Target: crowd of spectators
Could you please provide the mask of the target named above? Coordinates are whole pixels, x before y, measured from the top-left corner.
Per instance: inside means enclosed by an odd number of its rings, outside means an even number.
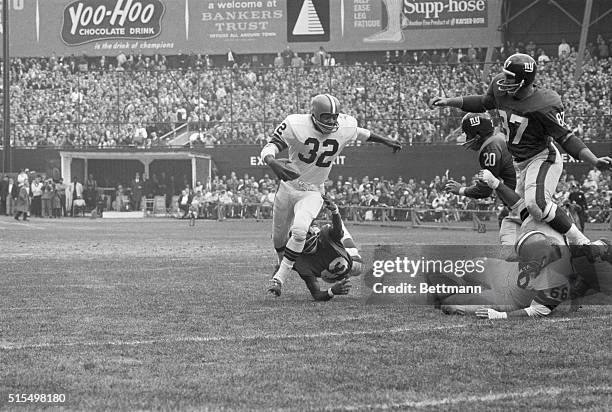
[[[266,174],[261,180],[246,174],[240,178],[233,172],[228,176],[216,176],[208,183],[198,181],[193,188],[185,176],[179,178],[164,175],[148,177],[138,175],[110,190],[99,185],[98,181],[90,174],[84,183],[75,179],[67,185],[61,179],[54,181],[43,174],[31,172],[26,169],[15,177],[3,176],[0,180],[0,214],[12,215],[20,187],[25,184],[30,195],[30,215],[37,217],[59,217],[71,214],[75,200],[86,211],[96,210],[100,214],[107,210],[125,211],[152,208],[152,203],[145,200],[162,196],[167,210],[185,218],[190,208],[195,209],[199,218],[212,218],[222,220],[228,218],[270,218],[278,181]],[[382,220],[403,221],[412,219],[414,212],[421,221],[450,221],[471,220],[473,211],[477,211],[481,219],[491,219],[502,210],[502,205],[493,198],[477,200],[444,192],[444,186],[452,176],[440,175],[429,181],[408,178],[386,179],[382,177],[364,177],[360,179],[342,176],[326,182],[326,192],[337,203],[344,218],[348,220]],[[594,169],[580,179],[564,173],[560,181],[556,197],[559,204],[578,203],[583,212],[587,222],[610,222],[610,200],[612,196],[612,175]],[[454,179],[466,185],[473,183],[473,177],[460,176]],[[584,203],[575,200],[580,193]]]
[[[232,57],[231,65],[215,63],[211,57],[199,55],[162,56],[72,57],[26,58],[13,59],[11,66],[11,117],[14,128],[11,138],[15,147],[61,146],[106,148],[122,146],[148,147],[168,144],[174,135],[170,132],[186,122],[192,131],[199,130],[204,144],[262,143],[274,127],[289,113],[308,111],[310,97],[325,90],[334,93],[342,103],[344,111],[355,116],[364,127],[395,137],[408,144],[440,143],[448,140],[458,125],[461,114],[457,109],[430,109],[427,104],[431,96],[445,94],[451,96],[484,92],[490,78],[500,71],[500,64],[507,55],[519,51],[532,54],[539,62],[537,82],[557,91],[562,97],[566,110],[566,119],[588,141],[611,139],[612,113],[610,93],[612,59],[609,55],[608,42],[600,36],[587,47],[582,76],[576,81],[573,77],[577,56],[576,49],[563,40],[559,45],[558,54],[549,56],[532,42],[505,45],[493,51],[491,64],[483,64],[486,50],[469,46],[464,49],[388,52],[346,65],[336,63],[331,53],[321,49],[304,56],[287,49],[280,52],[274,62],[264,65],[264,59]],[[483,71],[488,75],[483,83]]]

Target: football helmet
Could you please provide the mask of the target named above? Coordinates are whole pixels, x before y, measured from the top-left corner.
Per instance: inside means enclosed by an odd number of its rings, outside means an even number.
[[[532,84],[534,82],[537,70],[537,65],[535,61],[531,56],[525,54],[517,53],[507,58],[503,67],[504,78],[497,81],[497,85],[500,91],[505,92],[513,96],[522,88]]]
[[[339,126],[338,121],[338,116],[340,112],[340,104],[337,98],[329,94],[319,94],[312,99],[312,121],[320,131],[326,134],[330,134],[338,130]]]
[[[351,264],[345,257],[339,256],[330,262],[327,269],[322,272],[321,275],[322,280],[328,283],[334,283],[343,279],[351,275],[349,275],[351,268]]]
[[[307,254],[312,254],[316,253],[317,249],[317,245],[320,233],[320,228],[315,225],[311,225],[307,233],[306,238],[302,252],[302,253]]]
[[[467,113],[463,118],[461,124],[462,130],[466,136],[466,140],[463,146],[476,151],[480,149],[486,138],[490,136],[495,131],[491,117],[486,113]]]

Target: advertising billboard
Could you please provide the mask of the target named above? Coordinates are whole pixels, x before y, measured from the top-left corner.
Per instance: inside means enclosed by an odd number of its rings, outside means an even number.
[[[296,52],[312,52],[322,46],[328,51],[411,50],[438,48],[499,45],[500,39],[501,0],[189,0],[6,0],[10,16],[10,53],[14,56],[47,56],[53,53],[60,55],[114,55],[119,53],[168,54],[188,53],[221,54],[231,49],[234,53],[274,53],[282,50],[288,45]]]

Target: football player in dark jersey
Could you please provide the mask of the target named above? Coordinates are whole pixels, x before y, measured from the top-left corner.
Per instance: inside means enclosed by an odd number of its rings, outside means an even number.
[[[328,197],[323,194],[324,205],[331,213],[331,225],[326,225],[321,228],[312,224],[308,231],[302,252],[296,259],[293,268],[305,282],[313,298],[317,301],[326,301],[337,295],[345,295],[349,293],[351,286],[349,278],[360,274],[363,266],[362,259],[350,234],[343,225],[337,205]],[[321,290],[318,279],[334,284],[327,289]],[[276,291],[273,286],[267,290],[272,294],[278,297],[281,293],[280,286]]]
[[[524,205],[524,201],[514,192],[516,185],[516,174],[511,156],[507,148],[504,135],[500,133],[496,133],[490,116],[486,113],[467,113],[462,120],[462,130],[466,135],[465,147],[478,152],[478,161],[482,169],[479,173],[479,179],[475,185],[464,187],[456,181],[450,180],[445,187],[446,191],[452,193],[478,199],[489,197],[495,191],[512,213],[502,220],[500,230],[500,240],[502,244],[513,245],[516,239],[516,233],[522,221],[528,213]],[[484,174],[486,170],[490,174]]]
[[[554,143],[558,143],[568,154],[593,166],[602,169],[609,169],[612,164],[612,157],[597,157],[570,129],[565,121],[563,104],[558,94],[552,90],[539,87],[534,83],[537,70],[536,62],[530,56],[518,53],[511,56],[504,63],[503,71],[494,78],[485,94],[450,98],[434,97],[431,102],[432,106],[442,107],[447,106],[459,108],[468,112],[482,113],[487,110],[497,109],[502,121],[508,149],[513,158],[517,174],[517,192],[524,200],[527,209],[534,219],[546,222],[554,229],[567,237],[568,241],[573,244],[585,244],[589,241],[572,222],[563,209],[557,207],[552,198],[562,172],[563,164],[561,156]]]

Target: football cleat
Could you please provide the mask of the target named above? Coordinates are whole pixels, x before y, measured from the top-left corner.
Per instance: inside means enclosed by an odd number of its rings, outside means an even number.
[[[464,147],[477,151],[480,149],[486,138],[493,134],[494,128],[491,117],[486,113],[467,113],[462,120],[461,127],[466,136],[466,140],[463,144]]]
[[[311,112],[312,116],[312,120],[316,127],[324,134],[330,134],[337,131],[339,127],[338,116],[340,112],[340,104],[337,98],[329,94],[319,94],[312,99],[312,108]]]
[[[505,92],[513,96],[522,88],[532,84],[534,82],[537,70],[537,65],[535,61],[531,56],[525,54],[517,53],[507,58],[504,64],[503,71],[505,78],[497,81],[497,85],[500,91]]]
[[[277,297],[281,296],[281,292],[282,286],[281,282],[276,279],[272,279],[270,280],[271,284],[267,290],[268,293],[273,295]]]

